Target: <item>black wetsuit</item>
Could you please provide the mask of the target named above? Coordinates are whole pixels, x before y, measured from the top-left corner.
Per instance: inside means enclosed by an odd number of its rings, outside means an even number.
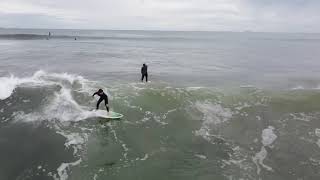
[[[95,92],[93,95],[93,96],[96,95],[100,96],[100,97],[97,103],[96,108],[96,109],[100,109],[99,108],[100,103],[104,100],[105,101],[105,105],[108,112],[109,112],[108,101],[108,97],[104,92],[100,93],[99,92]]]
[[[147,66],[146,65],[142,67],[141,70],[142,78],[141,76],[141,81],[143,81],[144,77],[146,78],[146,82],[148,82],[148,77]]]

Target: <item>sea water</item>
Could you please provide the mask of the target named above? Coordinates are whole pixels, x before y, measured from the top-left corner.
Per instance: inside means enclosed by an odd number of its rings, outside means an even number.
[[[0,180],[20,179],[29,180],[43,180],[47,179],[62,180],[148,179],[201,180],[223,179],[230,180],[241,179],[260,180],[305,179],[320,179],[320,155],[320,85],[320,34],[303,34],[236,32],[182,32],[134,31],[60,30],[28,29],[0,29]],[[91,96],[100,87],[108,94],[111,110],[123,114],[122,120],[104,121],[93,113],[97,99]],[[141,83],[140,68],[144,62],[148,65],[150,83]]]

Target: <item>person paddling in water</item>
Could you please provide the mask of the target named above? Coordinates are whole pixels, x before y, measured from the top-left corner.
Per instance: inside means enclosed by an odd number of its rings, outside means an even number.
[[[105,105],[108,112],[109,112],[108,100],[108,96],[104,93],[102,89],[100,89],[92,95],[94,97],[96,95],[100,96],[100,97],[97,103],[96,108],[98,111],[100,103],[104,100],[105,101]]]
[[[143,83],[144,76],[146,78],[146,82],[148,82],[148,73],[147,68],[148,68],[146,64],[143,64],[142,68],[141,66],[141,75],[142,75],[141,80]]]

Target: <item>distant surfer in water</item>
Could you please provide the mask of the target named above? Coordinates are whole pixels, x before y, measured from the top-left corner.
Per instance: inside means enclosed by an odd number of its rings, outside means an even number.
[[[51,36],[51,32],[50,31],[46,39],[49,40]]]
[[[108,112],[109,112],[108,100],[108,96],[104,93],[102,89],[100,89],[92,95],[94,97],[96,95],[100,96],[100,97],[97,103],[96,107],[97,111],[99,109],[99,105],[103,100],[105,101],[105,105]]]
[[[141,80],[143,83],[144,76],[146,78],[146,82],[148,82],[148,75],[147,68],[148,68],[146,64],[143,64],[142,68],[141,66],[141,75],[142,75]]]

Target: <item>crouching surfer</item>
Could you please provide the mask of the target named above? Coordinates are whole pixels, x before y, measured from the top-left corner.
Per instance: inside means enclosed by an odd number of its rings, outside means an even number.
[[[100,96],[100,97],[97,103],[96,108],[98,111],[100,103],[104,100],[107,111],[109,112],[108,100],[108,96],[104,93],[102,89],[100,89],[92,95],[94,97],[96,95]]]

